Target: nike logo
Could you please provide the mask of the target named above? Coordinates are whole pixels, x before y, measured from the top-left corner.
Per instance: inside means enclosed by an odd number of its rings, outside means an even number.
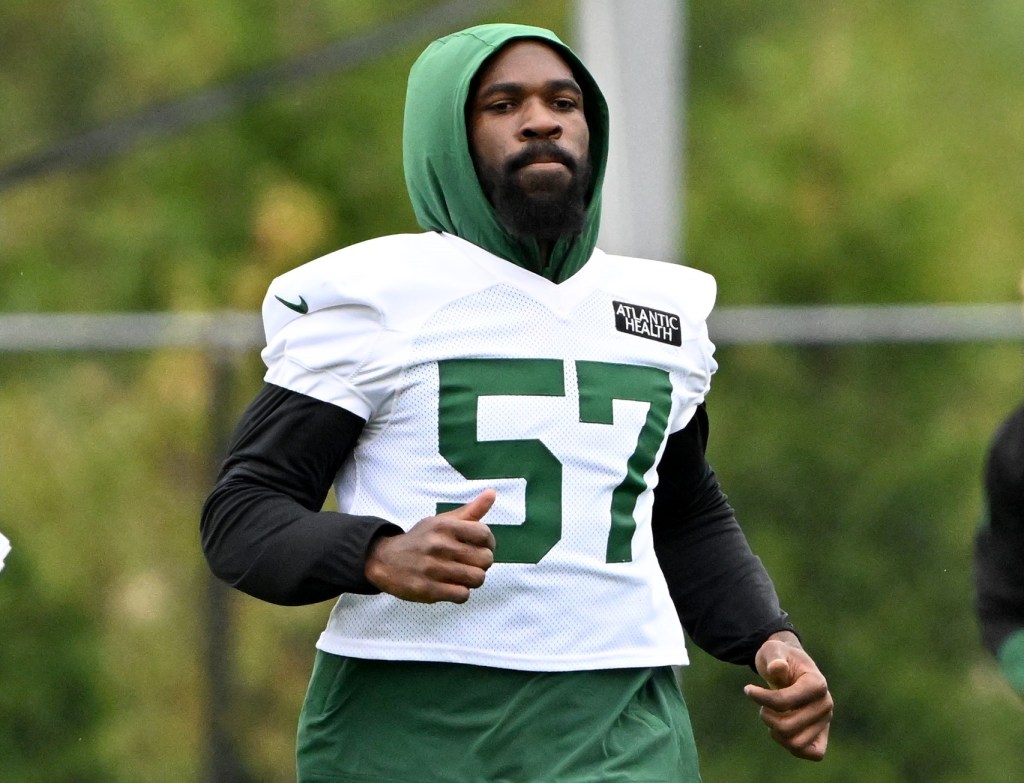
[[[285,306],[294,311],[300,314],[307,314],[309,309],[306,300],[301,295],[299,298],[299,302],[297,303],[292,302],[275,295],[276,299]]]

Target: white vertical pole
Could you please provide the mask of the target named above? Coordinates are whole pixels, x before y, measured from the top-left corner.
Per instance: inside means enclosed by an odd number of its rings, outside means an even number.
[[[684,181],[684,46],[685,0],[575,0],[575,47],[597,80],[608,101],[611,118],[610,160],[604,189],[602,226],[598,245],[607,252],[673,261],[682,261],[682,209]]]

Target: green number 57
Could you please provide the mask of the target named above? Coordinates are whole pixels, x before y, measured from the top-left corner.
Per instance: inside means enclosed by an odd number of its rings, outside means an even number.
[[[483,396],[565,396],[563,361],[554,359],[460,359],[439,362],[439,450],[446,460],[467,479],[482,480],[510,478],[525,478],[525,518],[521,525],[492,525],[496,541],[495,558],[497,562],[538,563],[562,538],[562,493],[563,465],[540,439],[478,440],[478,401]],[[614,425],[613,400],[632,400],[650,403],[633,452],[626,458],[624,478],[612,492],[606,562],[629,562],[632,558],[632,539],[637,526],[633,514],[639,494],[646,488],[644,476],[652,466],[667,426],[671,402],[671,382],[667,372],[652,367],[584,361],[576,361],[580,422]],[[438,514],[460,504],[438,503]]]

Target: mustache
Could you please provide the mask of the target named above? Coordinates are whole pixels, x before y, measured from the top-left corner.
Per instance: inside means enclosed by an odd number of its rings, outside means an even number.
[[[511,173],[525,166],[542,160],[547,161],[554,161],[565,165],[571,172],[575,172],[578,167],[578,163],[572,156],[553,141],[534,141],[524,149],[506,160],[504,168],[507,173]]]

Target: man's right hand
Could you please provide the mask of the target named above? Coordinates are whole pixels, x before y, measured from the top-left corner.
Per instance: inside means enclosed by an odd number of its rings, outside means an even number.
[[[486,571],[494,561],[495,539],[489,527],[480,521],[493,505],[496,495],[494,490],[488,488],[467,504],[449,512],[423,519],[417,523],[406,533],[378,538],[370,547],[365,566],[366,578],[379,589],[404,600],[426,603],[445,601],[462,604],[469,599],[471,589],[483,585]]]

